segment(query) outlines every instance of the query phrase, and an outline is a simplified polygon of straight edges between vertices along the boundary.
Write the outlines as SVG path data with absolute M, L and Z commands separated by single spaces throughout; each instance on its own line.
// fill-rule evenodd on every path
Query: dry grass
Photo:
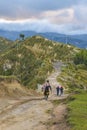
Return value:
M 0 82 L 0 96 L 2 97 L 9 96 L 16 97 L 28 95 L 33 95 L 34 93 L 34 91 L 33 90 L 29 90 L 21 85 L 19 85 L 21 84 L 17 82 L 19 81 L 14 80 L 10 82 L 5 80 L 5 81 Z

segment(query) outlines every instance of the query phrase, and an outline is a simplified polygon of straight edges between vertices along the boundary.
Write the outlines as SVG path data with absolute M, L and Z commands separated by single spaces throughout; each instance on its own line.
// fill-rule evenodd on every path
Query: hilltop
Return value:
M 59 34 L 61 33 L 48 32 L 42 33 L 44 32 L 37 33 L 39 32 L 32 31 L 26 30 L 28 31 L 12 31 L 4 30 L 0 30 L 0 36 L 7 38 L 14 41 L 15 40 L 19 39 L 19 35 L 22 34 L 24 34 L 26 38 L 29 37 L 36 35 L 40 35 L 43 36 L 48 39 L 51 40 L 58 42 L 61 42 L 67 44 L 65 43 L 71 44 L 80 48 L 87 48 L 87 34 L 83 34 L 73 35 Z
M 74 84 L 76 87 L 76 88 L 83 87 L 83 89 L 86 84 L 86 67 L 82 67 L 78 64 L 86 64 L 86 50 L 84 49 L 82 50 L 76 47 L 69 44 L 65 44 L 57 42 L 52 41 L 45 38 L 39 35 L 34 36 L 30 37 L 23 39 L 25 40 L 17 40 L 12 43 L 9 41 L 5 39 L 6 40 L 2 42 L 3 45 L 8 42 L 8 49 L 5 49 L 0 55 L 0 79 L 1 81 L 6 80 L 15 80 L 19 82 L 22 86 L 25 86 L 30 89 L 30 88 L 35 89 L 37 88 L 37 84 L 43 84 L 46 78 L 54 71 L 53 64 L 58 61 L 61 61 L 64 65 L 64 69 L 62 66 L 62 70 L 63 70 L 59 78 L 58 77 L 58 81 L 66 87 L 70 87 L 71 89 Z M 78 61 L 78 57 L 84 54 L 84 58 L 84 59 L 79 58 L 80 60 Z M 80 80 L 82 78 L 83 83 L 82 84 Z M 83 61 L 82 62 L 77 64 L 79 61 Z M 76 76 L 78 79 L 78 80 L 75 80 Z M 79 51 L 84 51 L 84 53 L 82 52 Z M 84 76 L 81 75 L 85 74 L 84 75 Z M 11 47 L 10 45 L 11 43 Z M 74 62 L 75 60 L 75 64 Z
M 23 40 L 18 40 L 14 42 L 12 46 L 5 51 L 0 55 L 0 69 L 1 81 L 4 77 L 5 80 L 11 78 L 16 80 L 21 84 L 30 88 L 36 89 L 38 83 L 42 84 L 50 73 L 52 73 L 53 69 L 53 62 L 58 61 L 67 62 L 67 61 L 71 62 L 73 58 L 73 57 L 80 49 L 77 48 L 71 45 L 67 45 L 60 43 L 51 41 L 41 36 L 32 36 L 31 38 L 27 38 Z

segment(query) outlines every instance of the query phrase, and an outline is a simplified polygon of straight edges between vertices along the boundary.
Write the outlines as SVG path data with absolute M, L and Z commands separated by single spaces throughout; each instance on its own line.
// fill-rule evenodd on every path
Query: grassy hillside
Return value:
M 7 50 L 8 49 L 12 46 L 13 42 L 5 38 L 1 37 L 0 38 L 0 53 L 2 53 L 2 52 Z
M 86 130 L 87 128 L 87 120 L 86 122 L 87 116 L 87 99 L 87 91 L 86 93 L 87 87 L 87 50 L 81 50 L 75 47 L 68 44 L 57 43 L 44 38 L 45 37 L 38 36 L 34 36 L 21 41 L 18 41 L 20 40 L 15 41 L 12 45 L 6 49 L 6 46 L 3 49 L 4 45 L 10 46 L 7 44 L 4 44 L 8 41 L 3 41 L 2 44 L 2 50 L 0 56 L 0 95 L 4 94 L 9 95 L 15 95 L 14 92 L 18 95 L 25 95 L 27 94 L 24 88 L 20 87 L 22 86 L 26 86 L 27 88 L 31 88 L 36 89 L 38 83 L 43 83 L 47 77 L 53 70 L 53 62 L 58 61 L 62 61 L 64 65 L 62 68 L 62 71 L 60 75 L 57 79 L 65 88 L 68 88 L 69 92 L 73 94 L 73 95 L 69 97 L 68 104 L 68 115 L 67 120 L 70 125 L 72 130 Z
M 69 88 L 68 89 L 71 94 L 68 101 L 68 114 L 67 121 L 71 127 L 71 130 L 87 130 L 87 115 L 86 117 L 87 113 L 87 50 L 82 50 L 80 51 L 74 56 L 73 61 L 72 63 L 69 63 L 64 66 L 63 65 L 62 72 L 58 78 L 57 79 L 65 88 Z
M 77 89 L 85 89 L 83 90 L 87 89 L 87 50 L 80 50 L 73 58 L 72 62 L 67 64 L 62 68 L 62 72 L 60 76 L 59 78 L 58 76 L 58 81 L 62 83 L 65 87 L 69 87 L 70 90 L 75 91 Z
M 43 83 L 47 76 L 52 72 L 53 68 L 52 63 L 57 60 L 68 61 L 68 60 L 71 61 L 76 52 L 80 50 L 70 45 L 66 45 L 61 43 L 57 43 L 50 41 L 49 40 L 44 38 L 40 36 L 34 36 L 26 39 L 22 41 L 15 41 L 15 42 L 11 48 L 5 52 L 1 54 L 0 59 L 0 75 L 7 76 L 16 76 L 16 77 L 20 82 L 20 83 L 24 85 L 32 88 L 36 88 L 37 83 Z
M 87 87 L 87 73 L 86 66 L 81 65 L 77 65 L 76 67 L 76 65 L 72 63 L 73 64 L 68 64 L 62 68 L 62 73 L 61 73 L 59 78 L 58 76 L 58 81 L 64 86 L 66 87 L 64 88 L 69 88 L 70 91 L 75 91 L 81 89 L 86 89 Z
M 68 103 L 68 117 L 67 121 L 71 127 L 71 130 L 87 130 L 87 92 L 83 91 L 82 91 L 78 94 L 74 94 L 74 95 L 70 97 L 70 99 Z

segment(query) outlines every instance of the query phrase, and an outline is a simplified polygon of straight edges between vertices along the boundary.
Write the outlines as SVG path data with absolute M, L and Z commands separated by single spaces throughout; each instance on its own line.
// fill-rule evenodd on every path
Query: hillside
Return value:
M 12 79 L 12 77 L 7 79 L 5 77 L 1 78 L 3 77 L 0 77 L 0 95 L 1 99 L 3 97 L 14 97 L 15 98 L 23 96 L 29 96 L 33 94 L 33 91 L 31 94 L 31 91 L 25 88 L 23 88 L 25 87 L 21 85 L 16 79 Z
M 78 35 L 68 35 L 56 33 L 51 33 L 47 32 L 49 33 L 40 33 L 40 35 L 45 37 L 49 39 L 54 41 L 63 43 L 67 44 L 67 43 L 75 46 L 81 48 L 87 48 L 87 37 L 86 39 L 87 35 L 86 34 Z
M 60 43 L 53 42 L 40 36 L 34 36 L 30 38 L 26 38 L 24 41 L 15 41 L 13 45 L 15 45 L 14 46 L 2 54 L 1 53 L 0 60 L 0 75 L 5 76 L 15 76 L 18 81 L 22 84 L 30 88 L 36 88 L 38 82 L 39 83 L 43 83 L 48 75 L 53 71 L 53 67 L 52 63 L 55 61 L 60 60 L 67 62 L 68 61 L 72 61 L 73 57 L 75 54 L 75 53 L 79 51 L 79 49 L 73 46 L 69 45 L 67 45 Z
M 11 47 L 13 43 L 13 41 L 7 39 L 2 37 L 0 37 L 0 52 L 1 54 L 4 50 L 5 51 Z
M 4 130 L 27 129 L 42 130 L 46 129 L 55 130 L 72 130 L 81 130 L 79 129 L 87 130 L 87 123 L 86 119 L 87 111 L 87 84 L 87 49 L 80 49 L 73 46 L 69 44 L 65 44 L 57 42 L 51 41 L 43 37 L 38 35 L 39 36 L 34 36 L 30 38 L 29 37 L 21 40 L 17 40 L 7 49 L 0 54 L 0 111 L 0 128 Z M 36 92 L 37 84 L 42 84 L 48 78 L 52 86 L 52 92 L 47 100 L 45 101 L 42 95 Z M 63 95 L 59 96 L 56 95 L 56 87 L 58 84 L 64 86 L 64 91 Z
M 81 50 L 74 56 L 73 61 L 74 62 L 66 64 L 62 69 L 62 73 L 61 74 L 59 78 L 58 76 L 58 81 L 59 81 L 65 86 L 69 87 L 71 91 L 82 90 L 84 89 L 85 91 L 87 88 L 87 50 Z
M 69 88 L 70 92 L 74 92 L 75 91 L 80 92 L 78 91 L 86 90 L 87 88 L 87 71 L 86 66 L 80 65 L 70 64 L 68 64 L 62 68 L 62 72 L 61 73 L 59 78 L 58 76 L 58 82 L 59 82 L 64 86 L 66 86 L 66 88 Z

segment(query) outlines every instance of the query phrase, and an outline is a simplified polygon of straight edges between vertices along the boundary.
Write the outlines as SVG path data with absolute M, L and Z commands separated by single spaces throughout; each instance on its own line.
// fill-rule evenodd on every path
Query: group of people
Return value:
M 57 96 L 61 96 L 63 93 L 63 87 L 62 86 L 58 86 L 56 87 L 57 95 Z
M 52 88 L 49 82 L 49 81 L 48 79 L 44 85 L 43 84 L 42 90 L 44 94 L 45 99 L 47 100 L 50 92 L 52 93 Z M 61 96 L 63 93 L 63 87 L 61 86 L 57 86 L 56 89 L 56 94 L 57 96 Z

